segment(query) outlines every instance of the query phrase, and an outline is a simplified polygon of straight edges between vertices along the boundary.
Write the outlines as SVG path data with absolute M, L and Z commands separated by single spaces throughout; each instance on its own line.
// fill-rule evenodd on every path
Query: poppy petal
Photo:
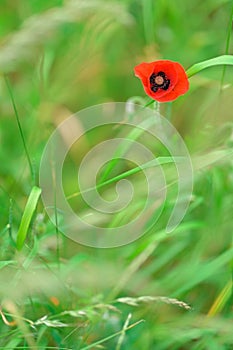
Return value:
M 147 95 L 160 102 L 166 102 L 171 101 L 175 99 L 179 96 L 188 91 L 189 85 L 188 79 L 184 69 L 178 62 L 174 62 L 169 60 L 158 60 L 158 61 L 147 63 L 144 62 L 135 67 L 135 75 L 141 79 L 144 89 Z M 160 72 L 162 72 L 166 78 L 166 88 L 158 86 L 157 91 L 152 91 L 151 80 L 151 74 L 159 75 Z
M 175 89 L 174 89 L 167 94 L 158 98 L 156 96 L 156 100 L 159 102 L 167 102 L 175 100 L 178 96 L 179 97 L 180 94 L 177 93 Z
M 143 84 L 146 84 L 148 79 L 148 77 L 150 77 L 153 72 L 154 67 L 154 63 L 146 63 L 144 62 L 138 65 L 134 68 L 135 76 L 140 78 L 142 80 Z
M 178 81 L 175 87 L 176 91 L 180 94 L 183 94 L 187 92 L 189 88 L 189 82 L 185 71 L 181 65 L 177 63 L 176 68 L 178 75 Z
M 181 95 L 185 94 L 188 91 L 189 87 L 189 82 L 185 71 L 181 65 L 176 63 L 175 67 L 177 71 L 178 76 L 178 80 L 176 85 L 175 86 L 169 93 L 158 98 L 158 101 L 161 102 L 166 102 L 175 100 L 175 99 Z

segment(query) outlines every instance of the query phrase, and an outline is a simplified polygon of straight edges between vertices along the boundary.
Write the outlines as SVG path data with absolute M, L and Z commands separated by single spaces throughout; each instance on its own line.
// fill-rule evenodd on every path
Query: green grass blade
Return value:
M 10 97 L 14 111 L 17 123 L 22 141 L 25 152 L 28 162 L 30 170 L 33 183 L 35 183 L 35 172 L 32 163 L 27 146 L 23 131 L 20 121 L 16 105 L 13 94 L 11 86 L 9 80 L 7 76 L 5 76 L 5 81 Z
M 96 342 L 82 348 L 81 349 L 81 350 L 85 350 L 92 349 L 96 346 L 101 344 L 119 335 L 120 335 L 126 331 L 127 331 L 132 328 L 136 326 L 142 322 L 144 322 L 144 320 L 140 320 L 132 324 L 126 328 L 107 337 Z
M 162 165 L 167 164 L 180 162 L 185 159 L 182 157 L 159 157 L 155 159 L 141 165 L 129 170 L 122 173 L 110 179 L 100 183 L 93 187 L 87 188 L 87 189 L 80 192 L 77 192 L 70 195 L 65 198 L 69 200 L 74 197 L 78 196 L 82 193 L 84 193 L 89 192 L 94 190 L 98 190 L 101 188 L 111 184 L 119 181 L 137 173 L 142 171 L 142 170 Z
M 18 250 L 22 249 L 24 242 L 26 238 L 29 226 L 32 219 L 33 214 L 35 210 L 41 193 L 41 189 L 35 186 L 32 189 L 27 202 L 25 208 L 21 221 L 19 229 L 17 234 L 17 238 L 16 245 Z
M 232 29 L 233 13 L 233 4 L 232 6 L 230 16 L 228 27 L 227 33 L 226 44 L 225 50 L 225 54 L 228 55 L 229 51 L 230 44 L 231 38 Z M 221 82 L 221 89 L 223 86 L 226 70 L 226 66 L 224 65 L 222 73 Z
M 232 280 L 231 280 L 227 282 L 227 283 L 216 299 L 208 312 L 208 314 L 207 315 L 212 317 L 221 312 L 227 301 L 228 301 L 232 294 Z
M 94 190 L 98 190 L 106 186 L 117 182 L 144 170 L 145 169 L 172 163 L 176 164 L 185 160 L 185 157 L 172 157 L 167 156 L 165 157 L 159 157 L 155 159 L 136 167 L 122 173 L 110 179 L 100 183 L 93 187 L 88 188 L 80 192 L 76 192 L 66 197 L 67 201 L 77 196 L 81 195 L 81 193 L 86 193 Z M 211 152 L 209 154 L 202 156 L 198 156 L 192 159 L 195 170 L 199 170 L 218 162 L 218 161 L 226 159 L 233 156 L 233 152 L 231 149 L 227 150 L 219 150 Z M 120 147 L 119 150 L 120 152 Z
M 197 63 L 190 67 L 186 72 L 186 73 L 188 77 L 189 78 L 194 75 L 207 68 L 219 65 L 233 65 L 233 55 L 223 55 L 214 58 Z

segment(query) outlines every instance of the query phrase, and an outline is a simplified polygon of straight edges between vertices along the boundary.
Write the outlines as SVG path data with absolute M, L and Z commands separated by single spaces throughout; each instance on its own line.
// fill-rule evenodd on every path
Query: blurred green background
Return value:
M 25 151 L 10 97 L 12 92 L 37 181 L 40 159 L 47 140 L 57 125 L 73 113 L 96 104 L 113 101 L 124 102 L 134 96 L 146 97 L 141 83 L 133 74 L 134 65 L 159 59 L 168 59 L 180 62 L 186 69 L 195 63 L 226 53 L 231 54 L 232 1 L 220 0 L 193 1 L 151 0 L 75 0 L 71 1 L 53 0 L 0 0 L 0 181 L 0 348 L 5 349 L 143 349 L 147 350 L 233 349 L 232 278 L 233 249 L 232 244 L 233 183 L 232 142 L 232 87 L 233 69 L 221 67 L 212 68 L 190 78 L 190 91 L 172 104 L 171 120 L 184 139 L 194 162 L 194 188 L 192 202 L 182 224 L 169 236 L 164 230 L 174 199 L 174 189 L 168 196 L 161 219 L 145 236 L 126 246 L 104 250 L 81 246 L 64 237 L 48 218 L 40 201 L 33 219 L 25 245 L 20 253 L 15 246 L 15 241 L 28 196 L 32 187 L 32 181 Z M 72 168 L 85 150 L 84 144 L 80 151 L 75 150 L 67 166 Z M 69 193 L 76 175 L 67 168 L 65 182 Z M 166 117 L 170 107 L 165 104 L 161 106 L 161 113 Z M 130 324 L 144 320 L 124 332 L 127 327 L 127 317 Z M 98 133 L 93 135 L 87 148 L 98 139 Z M 140 190 L 140 180 L 135 174 L 135 185 Z

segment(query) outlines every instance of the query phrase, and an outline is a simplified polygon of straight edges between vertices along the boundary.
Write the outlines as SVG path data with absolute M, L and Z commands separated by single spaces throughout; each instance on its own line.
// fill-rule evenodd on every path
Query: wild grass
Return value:
M 181 224 L 170 234 L 166 234 L 166 225 L 171 213 L 177 193 L 174 166 L 162 162 L 164 156 L 168 160 L 166 150 L 149 138 L 137 134 L 137 139 L 151 149 L 161 162 L 168 182 L 168 192 L 159 220 L 153 225 L 154 216 L 149 217 L 147 223 L 150 228 L 146 234 L 128 245 L 109 249 L 100 249 L 84 246 L 74 242 L 60 232 L 59 225 L 62 218 L 54 200 L 56 226 L 48 217 L 37 188 L 40 162 L 44 148 L 50 135 L 60 122 L 83 108 L 110 101 L 149 103 L 140 84 L 133 74 L 133 67 L 140 62 L 164 58 L 179 61 L 187 69 L 196 63 L 224 54 L 232 54 L 232 2 L 226 0 L 162 1 L 129 0 L 107 1 L 96 0 L 82 1 L 13 1 L 2 0 L 0 6 L 0 108 L 1 112 L 0 133 L 0 314 L 0 349 L 104 349 L 125 350 L 138 349 L 175 350 L 192 349 L 229 350 L 233 348 L 232 321 L 232 267 L 233 257 L 232 234 L 233 189 L 232 137 L 233 133 L 232 114 L 232 67 L 214 67 L 190 78 L 190 91 L 170 105 L 161 105 L 161 113 L 173 123 L 185 141 L 192 159 L 194 171 L 194 187 L 189 208 Z M 145 200 L 145 179 L 135 164 L 120 161 L 106 165 L 99 175 L 100 192 L 107 199 L 115 196 L 115 182 L 127 176 L 132 182 L 138 197 L 127 210 L 113 217 L 105 224 L 113 227 L 130 219 L 142 208 Z M 107 128 L 92 132 L 80 140 L 69 153 L 63 176 L 65 195 L 74 197 L 70 202 L 75 211 L 85 215 L 90 209 L 75 193 L 79 191 L 76 170 L 86 152 L 95 144 L 117 134 L 115 129 Z M 76 129 L 81 130 L 83 125 L 76 124 Z M 124 136 L 133 130 L 127 129 Z

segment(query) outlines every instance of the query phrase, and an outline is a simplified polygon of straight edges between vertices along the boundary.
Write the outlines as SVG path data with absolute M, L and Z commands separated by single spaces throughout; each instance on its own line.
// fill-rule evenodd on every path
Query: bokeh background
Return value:
M 0 0 L 0 240 L 0 348 L 5 349 L 146 349 L 150 350 L 233 349 L 232 320 L 232 269 L 233 257 L 232 234 L 233 185 L 232 140 L 232 89 L 233 67 L 219 67 L 208 69 L 190 79 L 190 90 L 171 105 L 161 105 L 161 113 L 169 118 L 185 140 L 194 163 L 194 188 L 192 202 L 182 224 L 169 236 L 164 230 L 174 199 L 175 189 L 168 195 L 161 218 L 145 236 L 127 246 L 104 250 L 81 246 L 65 237 L 49 220 L 41 202 L 37 206 L 23 250 L 17 251 L 15 242 L 25 205 L 33 184 L 23 143 L 12 102 L 12 94 L 38 184 L 38 170 L 43 149 L 50 135 L 60 122 L 72 114 L 87 107 L 110 101 L 125 102 L 136 95 L 146 99 L 141 83 L 133 74 L 133 67 L 143 61 L 149 62 L 159 59 L 168 59 L 180 62 L 186 69 L 198 62 L 227 53 L 233 53 L 231 39 L 233 6 L 232 1 L 222 0 L 191 1 L 173 0 L 75 0 L 71 1 L 53 0 Z M 67 191 L 71 193 L 75 175 L 73 166 L 80 161 L 85 150 L 100 139 L 99 132 L 93 134 L 72 152 L 68 161 L 64 181 Z M 140 193 L 141 178 L 135 175 L 134 184 Z M 128 170 L 133 164 L 126 164 L 122 169 Z M 108 139 L 106 129 L 100 136 Z M 134 326 L 124 331 L 129 324 Z

